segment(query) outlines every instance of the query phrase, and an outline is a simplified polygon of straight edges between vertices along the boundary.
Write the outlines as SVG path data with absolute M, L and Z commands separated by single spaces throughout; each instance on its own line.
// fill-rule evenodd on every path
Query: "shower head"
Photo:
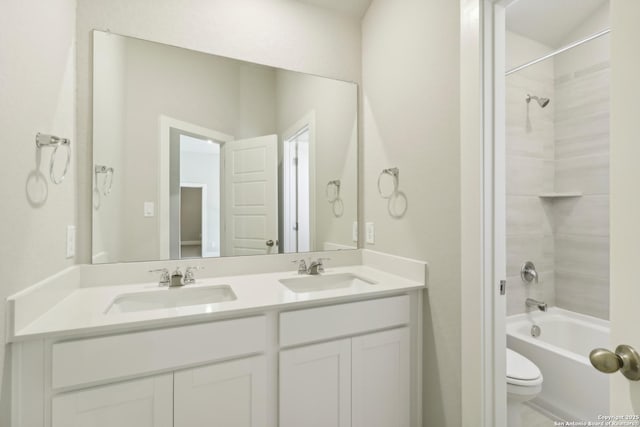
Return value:
M 540 98 L 537 96 L 535 96 L 527 95 L 526 102 L 529 104 L 532 99 L 536 100 L 540 107 L 543 108 L 544 108 L 549 104 L 550 100 L 549 98 Z

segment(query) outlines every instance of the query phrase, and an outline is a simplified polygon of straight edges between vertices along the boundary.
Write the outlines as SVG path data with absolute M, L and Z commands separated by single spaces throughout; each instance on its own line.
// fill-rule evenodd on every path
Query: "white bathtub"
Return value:
M 532 403 L 567 421 L 584 421 L 597 420 L 597 415 L 609 414 L 609 376 L 597 371 L 591 366 L 588 357 L 591 350 L 598 347 L 609 348 L 609 322 L 607 321 L 553 307 L 546 312 L 535 312 L 507 317 L 507 346 L 528 358 L 538 366 L 543 375 L 543 385 L 541 393 Z M 538 338 L 531 337 L 531 327 L 534 323 L 542 329 Z

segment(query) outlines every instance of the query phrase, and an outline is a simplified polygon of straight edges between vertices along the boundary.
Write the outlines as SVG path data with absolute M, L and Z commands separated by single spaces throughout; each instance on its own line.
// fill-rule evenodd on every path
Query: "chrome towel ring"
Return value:
M 109 167 L 102 165 L 96 165 L 94 169 L 95 173 L 96 188 L 98 185 L 98 174 L 104 173 L 105 177 L 103 183 L 102 193 L 107 196 L 111 193 L 112 189 L 113 181 L 114 169 L 113 167 Z
M 49 173 L 51 181 L 55 184 L 59 184 L 62 183 L 67 174 L 71 158 L 70 139 L 62 138 L 52 135 L 37 133 L 36 138 L 36 145 L 39 149 L 45 147 L 54 147 L 50 160 Z M 63 145 L 67 151 L 65 166 L 62 174 L 58 177 L 55 176 L 54 167 L 58 149 Z
M 342 216 L 344 212 L 344 205 L 340 195 L 341 182 L 338 178 L 337 180 L 332 180 L 328 182 L 325 191 L 326 197 L 328 202 L 331 206 L 332 211 L 333 215 L 337 218 Z
M 333 180 L 328 182 L 326 188 L 325 192 L 327 200 L 329 203 L 333 203 L 340 198 L 340 193 L 341 181 L 339 180 Z M 331 194 L 331 192 L 332 188 L 333 190 L 333 194 Z
M 385 199 L 389 199 L 397 193 L 399 184 L 399 168 L 395 167 L 391 168 L 383 169 L 378 178 L 377 187 L 378 187 L 378 191 L 381 197 Z M 382 189 L 381 185 L 381 181 L 384 175 L 388 175 L 392 177 L 393 181 L 393 191 L 385 193 Z

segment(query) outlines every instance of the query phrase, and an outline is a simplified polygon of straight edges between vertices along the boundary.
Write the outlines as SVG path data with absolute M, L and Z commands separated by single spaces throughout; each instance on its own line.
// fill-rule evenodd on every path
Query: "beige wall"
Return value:
M 358 19 L 335 14 L 316 7 L 291 0 L 192 0 L 185 2 L 163 0 L 151 2 L 140 0 L 115 0 L 107 2 L 96 0 L 79 0 L 78 5 L 77 42 L 78 102 L 78 129 L 79 192 L 78 196 L 79 210 L 79 262 L 90 262 L 91 250 L 91 168 L 92 162 L 91 61 L 92 55 L 91 30 L 98 29 L 191 49 L 284 68 L 356 82 L 360 81 L 360 24 Z M 330 37 L 326 31 L 331 28 Z
M 78 114 L 77 139 L 78 183 L 79 262 L 90 262 L 92 134 L 91 89 L 91 30 L 96 28 L 216 54 L 352 81 L 360 82 L 362 60 L 365 70 L 361 78 L 365 86 L 362 98 L 365 167 L 361 174 L 366 220 L 376 223 L 376 244 L 370 248 L 426 260 L 430 263 L 429 296 L 425 303 L 424 425 L 460 426 L 460 237 L 459 51 L 460 9 L 458 2 L 430 2 L 415 0 L 375 0 L 362 23 L 362 57 L 360 21 L 289 0 L 192 0 L 187 2 L 127 0 L 79 0 L 77 32 Z M 380 169 L 392 166 L 400 167 L 400 189 L 408 196 L 408 210 L 402 219 L 388 216 L 386 202 L 377 195 L 376 182 Z M 51 88 L 63 88 L 64 105 L 69 105 L 70 115 L 54 113 L 58 104 L 41 106 L 49 121 L 58 121 L 73 128 L 73 66 L 70 73 L 51 83 Z M 57 0 L 49 11 L 39 3 L 21 19 L 17 19 L 18 10 L 3 15 L 18 23 L 16 34 L 22 34 L 20 26 L 42 12 L 43 21 L 63 13 L 65 21 L 72 21 L 73 15 L 68 2 Z M 64 224 L 74 217 L 74 195 L 72 189 L 67 197 L 51 215 Z M 59 260 L 35 273 L 30 269 L 25 286 L 67 265 L 61 247 Z M 64 245 L 64 230 L 51 232 L 50 244 L 42 245 L 42 235 L 34 236 L 29 247 L 55 248 Z M 25 87 L 16 87 L 14 99 L 29 99 L 25 94 L 31 92 L 36 101 L 35 87 L 27 86 L 27 79 L 14 78 L 10 81 L 25 81 Z M 49 216 L 39 215 L 28 226 L 50 230 Z M 24 132 L 16 132 L 14 140 L 32 139 L 34 130 L 30 124 Z M 22 265 L 32 263 L 33 250 L 25 249 L 15 252 L 23 256 Z M 39 53 L 42 41 L 25 37 L 24 43 L 34 43 L 28 48 Z M 69 49 L 56 59 L 69 57 L 73 65 L 72 43 L 59 42 Z M 17 199 L 24 197 L 17 187 L 1 194 L 15 194 Z M 65 28 L 73 38 L 73 22 L 55 29 Z M 32 106 L 25 104 L 25 117 L 33 117 Z M 27 208 L 20 212 L 23 222 L 33 210 Z M 41 63 L 35 56 L 25 56 L 20 60 Z M 27 157 L 33 162 L 33 151 L 24 150 Z M 49 33 L 46 43 L 58 43 Z M 59 90 L 52 91 L 59 100 Z
M 460 300 L 461 348 L 460 373 L 461 377 L 460 410 L 460 426 L 473 427 L 481 425 L 485 415 L 484 400 L 487 396 L 487 389 L 483 387 L 484 376 L 485 358 L 477 356 L 483 353 L 486 336 L 483 320 L 486 296 L 483 287 L 483 277 L 487 274 L 483 267 L 486 260 L 483 254 L 483 233 L 484 209 L 482 197 L 483 191 L 483 114 L 482 110 L 483 66 L 483 54 L 491 54 L 485 50 L 485 41 L 482 36 L 483 27 L 479 18 L 488 12 L 482 9 L 483 0 L 460 0 L 460 120 L 461 210 L 461 296 Z
M 430 2 L 419 0 L 374 0 L 362 22 L 363 48 L 362 60 L 363 76 L 364 176 L 365 220 L 376 224 L 376 243 L 368 248 L 424 260 L 429 263 L 429 289 L 425 304 L 424 321 L 423 410 L 425 426 L 461 426 L 460 383 L 460 211 L 459 70 L 460 10 L 459 2 Z M 397 220 L 388 214 L 386 201 L 377 194 L 377 179 L 381 169 L 396 166 L 400 169 L 400 190 L 407 195 L 408 207 L 405 216 Z
M 357 85 L 303 73 L 290 72 L 109 33 L 95 32 L 94 59 L 101 66 L 94 71 L 94 93 L 100 93 L 99 102 L 94 102 L 95 125 L 93 139 L 95 163 L 115 166 L 117 173 L 114 190 L 108 197 L 100 196 L 100 207 L 93 207 L 93 255 L 109 253 L 99 259 L 106 262 L 133 261 L 159 259 L 158 217 L 145 218 L 141 206 L 147 201 L 158 203 L 158 165 L 160 153 L 158 142 L 158 116 L 164 115 L 231 135 L 238 139 L 277 133 L 280 137 L 295 123 L 312 110 L 316 118 L 315 203 L 317 242 L 313 250 L 322 250 L 325 242 L 353 246 L 351 228 L 356 219 L 357 199 L 357 172 L 354 166 L 357 162 Z M 341 178 L 342 215 L 335 217 L 325 195 L 326 182 Z M 125 209 L 113 210 L 124 205 Z
M 121 258 L 113 261 L 138 261 L 160 259 L 159 215 L 150 218 L 143 215 L 142 205 L 147 201 L 156 203 L 156 211 L 160 211 L 158 172 L 160 161 L 160 150 L 158 134 L 158 120 L 160 116 L 166 116 L 229 135 L 237 139 L 272 134 L 276 131 L 275 111 L 272 104 L 275 89 L 275 74 L 273 70 L 225 58 L 131 38 L 126 38 L 125 90 L 126 94 L 124 130 L 124 139 L 118 142 L 124 147 L 125 165 L 118 177 L 127 184 L 123 194 L 126 217 L 121 236 L 112 236 L 122 242 Z M 251 98 L 245 94 L 245 87 L 253 88 Z M 112 35 L 106 37 L 123 38 Z
M 632 346 L 636 349 L 640 348 L 640 334 L 637 327 L 639 318 L 637 305 L 640 298 L 640 287 L 637 283 L 638 261 L 640 257 L 640 228 L 637 221 L 640 216 L 640 199 L 636 196 L 638 189 L 640 146 L 638 142 L 638 119 L 640 115 L 640 85 L 637 80 L 640 73 L 640 58 L 637 54 L 637 44 L 630 42 L 640 39 L 640 3 L 621 0 L 611 0 L 611 76 L 613 83 L 611 97 L 611 290 L 611 328 L 610 347 L 623 343 Z M 610 414 L 640 414 L 640 382 L 628 381 L 623 375 L 612 375 L 610 382 Z
M 96 51 L 100 53 L 94 56 L 94 61 L 97 71 L 94 76 L 94 95 L 104 101 L 94 104 L 94 115 L 101 118 L 99 124 L 95 127 L 94 142 L 94 164 L 113 168 L 111 192 L 105 196 L 106 174 L 94 174 L 93 195 L 92 261 L 97 262 L 112 262 L 122 259 L 123 246 L 121 237 L 124 233 L 124 192 L 126 188 L 123 178 L 125 155 L 124 157 L 125 145 L 121 142 L 125 140 L 126 94 L 125 88 L 126 74 L 126 38 L 99 34 L 96 38 Z
M 309 75 L 277 71 L 277 133 L 279 137 L 279 156 L 282 161 L 283 135 L 297 122 L 311 111 L 315 116 L 315 145 L 316 183 L 315 187 L 316 239 L 314 251 L 322 251 L 326 242 L 347 246 L 357 246 L 352 240 L 352 224 L 357 218 L 358 185 L 357 178 L 357 128 L 358 90 L 354 84 L 316 77 Z M 341 216 L 334 215 L 334 207 L 326 201 L 326 187 L 328 182 L 337 179 L 341 180 L 340 197 L 342 201 L 342 211 L 336 206 L 336 213 L 342 212 Z M 284 194 L 280 188 L 279 195 Z M 280 214 L 282 218 L 282 203 Z
M 54 0 L 45 2 L 34 0 L 9 0 L 2 3 L 0 49 L 0 127 L 2 134 L 3 163 L 0 190 L 2 205 L 0 212 L 0 269 L 3 279 L 0 285 L 0 300 L 72 264 L 75 260 L 66 258 L 66 226 L 76 224 L 75 165 L 77 161 L 75 127 L 75 0 Z M 74 151 L 71 170 L 62 185 L 55 185 L 47 178 L 51 149 L 42 149 L 40 158 L 34 142 L 37 132 L 50 133 L 71 139 Z M 9 425 L 8 418 L 9 393 L 8 384 L 8 357 L 4 358 L 5 345 L 0 347 L 0 375 L 2 379 L 2 392 L 0 404 L 0 425 Z M 5 323 L 5 305 L 0 303 L 0 338 L 4 343 Z M 36 182 L 36 175 L 48 183 L 48 193 L 43 202 L 38 189 L 40 181 Z M 34 198 L 36 203 L 30 203 L 29 197 Z

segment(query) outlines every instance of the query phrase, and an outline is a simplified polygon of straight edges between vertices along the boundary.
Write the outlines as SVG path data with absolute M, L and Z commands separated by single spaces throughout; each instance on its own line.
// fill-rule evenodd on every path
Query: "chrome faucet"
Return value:
M 547 310 L 547 304 L 544 302 L 536 300 L 531 298 L 527 298 L 525 302 L 526 306 L 529 307 L 535 307 L 541 311 L 546 312 Z
M 297 271 L 299 275 L 307 274 L 307 270 L 306 261 L 303 259 L 299 259 L 301 260 L 295 260 L 291 262 L 293 263 L 297 263 L 298 265 L 298 269 Z
M 161 273 L 161 274 L 158 285 L 162 287 L 169 286 L 171 282 L 171 277 L 167 268 L 160 268 L 162 269 L 157 269 L 149 270 L 150 273 L 154 273 L 157 272 Z
M 196 282 L 196 279 L 193 271 L 205 269 L 201 266 L 197 266 L 193 267 L 189 266 L 188 268 L 187 266 L 184 276 L 183 283 L 184 285 L 193 284 Z
M 303 275 L 303 274 L 310 275 L 318 275 L 324 273 L 324 261 L 330 260 L 330 258 L 319 258 L 315 261 L 311 261 L 308 268 L 305 260 L 303 259 L 293 261 L 294 263 L 298 263 L 298 274 Z
M 180 267 L 177 267 L 175 271 L 171 274 L 169 287 L 171 288 L 184 286 L 183 278 L 184 276 L 182 272 L 180 271 Z

